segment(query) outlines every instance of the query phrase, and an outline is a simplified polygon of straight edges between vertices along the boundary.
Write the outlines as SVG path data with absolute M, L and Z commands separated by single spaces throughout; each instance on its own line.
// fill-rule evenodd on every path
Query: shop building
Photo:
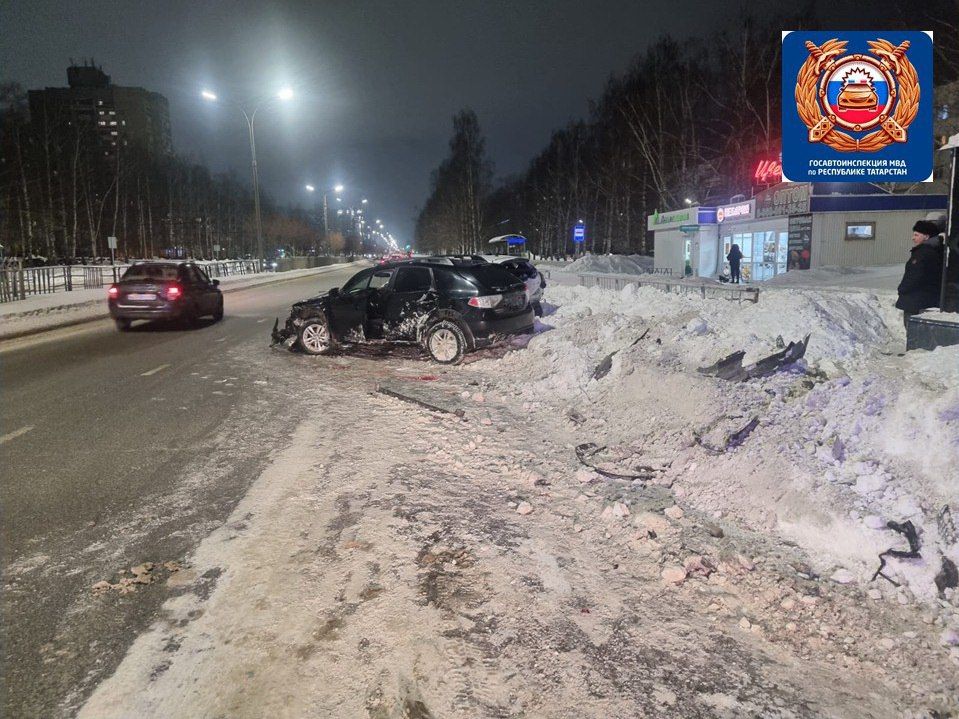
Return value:
M 654 233 L 655 267 L 669 269 L 675 273 L 714 278 L 726 271 L 725 257 L 733 244 L 737 244 L 743 255 L 741 267 L 743 281 L 765 281 L 784 272 L 826 266 L 852 267 L 885 265 L 903 262 L 909 248 L 913 223 L 932 213 L 944 213 L 947 206 L 947 195 L 892 194 L 870 183 L 781 183 L 758 193 L 754 199 L 712 208 L 698 207 L 650 216 L 648 226 Z

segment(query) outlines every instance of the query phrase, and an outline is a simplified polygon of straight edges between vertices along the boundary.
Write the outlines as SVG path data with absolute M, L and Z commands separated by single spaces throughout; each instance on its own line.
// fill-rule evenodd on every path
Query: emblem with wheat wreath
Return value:
M 889 83 L 890 97 L 898 97 L 892 117 L 881 115 L 879 129 L 857 139 L 837 128 L 835 115 L 824 115 L 820 112 L 819 97 L 824 95 L 824 91 L 817 88 L 820 78 L 837 64 L 837 58 L 844 53 L 847 43 L 834 38 L 819 46 L 807 40 L 805 44 L 809 54 L 798 74 L 795 95 L 798 113 L 809 131 L 809 142 L 822 142 L 840 152 L 875 152 L 895 142 L 905 142 L 907 138 L 906 128 L 915 120 L 918 109 L 920 93 L 917 71 L 905 54 L 911 44 L 907 40 L 896 46 L 883 39 L 868 42 L 871 53 L 877 56 L 877 61 L 886 74 L 894 75 L 898 80 L 898 92 L 893 83 Z M 863 55 L 854 55 L 853 59 L 864 59 Z

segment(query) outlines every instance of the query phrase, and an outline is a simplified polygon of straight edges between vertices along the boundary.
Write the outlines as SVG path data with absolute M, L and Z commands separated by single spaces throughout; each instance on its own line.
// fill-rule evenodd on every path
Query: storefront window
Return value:
M 765 230 L 761 231 L 723 235 L 722 239 L 724 271 L 728 273 L 729 265 L 725 259 L 734 243 L 738 245 L 742 254 L 741 273 L 743 280 L 762 281 L 785 272 L 787 267 L 788 233 L 784 231 Z

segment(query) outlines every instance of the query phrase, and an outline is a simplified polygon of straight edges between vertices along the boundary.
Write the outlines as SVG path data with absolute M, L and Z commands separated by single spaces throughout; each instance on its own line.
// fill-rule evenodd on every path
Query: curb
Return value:
M 56 324 L 33 328 L 6 335 L 0 335 L 0 344 L 9 341 L 88 323 L 110 318 L 108 311 L 104 313 L 70 320 L 65 320 Z M 257 288 L 263 286 L 278 284 L 284 282 L 290 282 L 311 277 L 314 275 L 300 275 L 295 277 L 279 277 L 273 280 L 255 283 L 247 286 L 222 288 L 220 292 L 224 294 Z M 326 266 L 318 269 L 316 275 L 325 274 L 327 270 L 339 269 L 354 266 L 361 263 L 353 262 Z

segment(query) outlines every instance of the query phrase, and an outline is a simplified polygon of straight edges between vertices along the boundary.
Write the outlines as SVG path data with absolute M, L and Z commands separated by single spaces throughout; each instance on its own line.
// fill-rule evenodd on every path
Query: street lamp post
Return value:
M 270 102 L 275 99 L 286 101 L 293 97 L 293 91 L 289 88 L 283 88 L 274 96 L 259 100 L 251 113 L 247 112 L 246 108 L 236 103 L 231 103 L 241 111 L 248 125 L 249 140 L 250 146 L 254 203 L 255 225 L 257 245 L 257 255 L 259 260 L 263 261 L 263 243 L 256 152 L 254 127 L 256 115 L 259 110 Z M 208 90 L 203 90 L 200 95 L 205 100 L 215 102 L 219 99 L 216 94 Z
M 328 191 L 324 191 L 323 196 L 323 218 L 324 240 L 329 250 L 329 230 L 328 207 Z M 343 184 L 338 184 L 331 188 L 337 194 L 342 192 L 344 188 Z M 306 190 L 312 193 L 315 191 L 315 187 L 310 184 L 305 185 Z

